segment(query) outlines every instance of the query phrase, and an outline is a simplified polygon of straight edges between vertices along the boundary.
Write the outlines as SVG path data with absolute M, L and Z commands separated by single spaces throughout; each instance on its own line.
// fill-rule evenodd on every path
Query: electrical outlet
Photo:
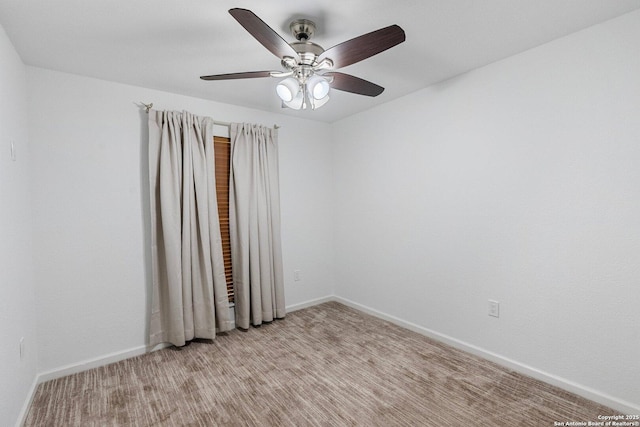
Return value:
M 499 301 L 489 300 L 488 303 L 488 312 L 489 316 L 492 316 L 498 318 L 499 316 Z
M 299 270 L 294 270 L 294 281 L 300 281 L 302 280 L 301 275 L 301 271 Z
M 25 354 L 24 337 L 21 337 L 19 341 L 19 348 L 20 360 L 23 360 Z

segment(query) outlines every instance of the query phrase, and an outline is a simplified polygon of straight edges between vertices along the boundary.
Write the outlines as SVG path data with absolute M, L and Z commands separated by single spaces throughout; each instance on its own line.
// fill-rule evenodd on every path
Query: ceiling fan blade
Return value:
M 250 10 L 238 8 L 229 9 L 229 12 L 252 36 L 271 52 L 279 58 L 288 57 L 298 58 L 298 54 L 285 40 L 263 21 Z
M 366 80 L 348 74 L 337 72 L 328 72 L 323 74 L 323 77 L 332 77 L 333 79 L 331 86 L 334 89 L 372 97 L 380 95 L 384 90 L 384 88 Z
M 335 68 L 341 68 L 358 62 L 382 52 L 405 41 L 405 34 L 401 27 L 397 25 L 393 25 L 362 35 L 332 47 L 323 52 L 318 59 L 318 63 L 326 57 L 332 60 Z
M 201 79 L 210 81 L 217 80 L 229 80 L 238 79 L 253 78 L 270 77 L 272 72 L 270 71 L 256 71 L 252 72 L 247 72 L 233 73 L 203 76 L 200 77 Z

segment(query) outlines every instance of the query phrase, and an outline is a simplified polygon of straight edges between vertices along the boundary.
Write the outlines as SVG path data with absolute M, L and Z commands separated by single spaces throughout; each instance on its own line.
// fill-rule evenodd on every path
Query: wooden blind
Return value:
M 229 302 L 234 302 L 234 289 L 232 275 L 231 250 L 229 222 L 229 189 L 230 167 L 230 139 L 216 136 L 214 140 L 215 167 L 216 192 L 224 261 L 227 290 Z

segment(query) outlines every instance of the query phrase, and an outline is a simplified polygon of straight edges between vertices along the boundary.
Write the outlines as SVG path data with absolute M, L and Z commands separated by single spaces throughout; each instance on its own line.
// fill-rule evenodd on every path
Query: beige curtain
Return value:
M 247 330 L 250 324 L 256 325 L 285 317 L 284 284 L 283 279 L 281 246 L 277 130 L 256 125 L 233 123 L 230 130 L 231 140 L 230 225 L 233 277 L 235 289 L 235 302 L 236 326 Z
M 217 331 L 227 331 L 234 326 L 230 317 L 224 270 L 216 197 L 214 171 L 213 120 L 184 112 L 169 112 L 150 110 L 149 115 L 149 158 L 153 287 L 149 338 L 151 346 L 165 341 L 181 347 L 186 341 L 196 338 L 214 339 Z

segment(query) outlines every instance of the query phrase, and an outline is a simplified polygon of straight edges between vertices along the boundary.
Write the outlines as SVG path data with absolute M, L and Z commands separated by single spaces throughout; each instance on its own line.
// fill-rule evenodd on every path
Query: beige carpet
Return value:
M 180 350 L 170 348 L 45 383 L 38 387 L 25 426 L 204 426 L 227 425 L 274 426 L 553 426 L 555 422 L 597 421 L 597 415 L 614 415 L 615 411 L 452 348 L 337 303 L 327 303 L 288 314 L 287 318 L 245 332 L 233 331 L 210 342 L 194 342 Z

